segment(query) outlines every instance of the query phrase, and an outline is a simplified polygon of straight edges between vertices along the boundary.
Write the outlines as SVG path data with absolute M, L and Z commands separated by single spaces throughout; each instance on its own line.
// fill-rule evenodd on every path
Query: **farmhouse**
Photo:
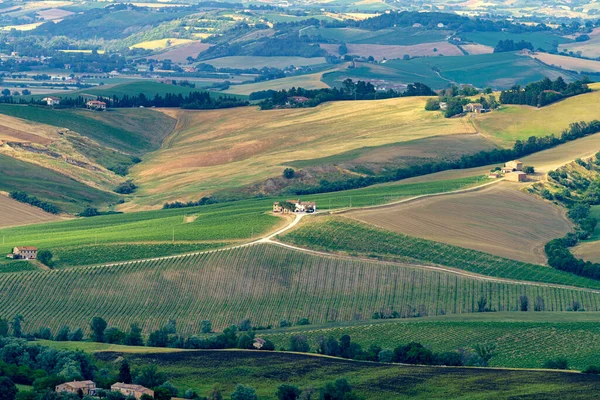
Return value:
M 287 200 L 283 203 L 278 202 L 274 202 L 273 207 L 273 213 L 283 213 L 285 214 L 290 212 L 301 213 L 312 213 L 316 212 L 316 202 L 303 202 L 299 200 Z
M 71 393 L 78 394 L 80 389 L 84 395 L 96 395 L 97 390 L 95 382 L 89 380 L 84 381 L 79 381 L 67 382 L 56 386 L 55 391 L 59 393 Z
M 128 397 L 133 397 L 138 400 L 145 394 L 154 397 L 154 391 L 143 386 L 134 384 L 127 384 L 119 382 L 111 385 L 111 392 L 119 392 L 124 395 Z
M 310 99 L 306 97 L 302 96 L 291 96 L 293 97 L 289 97 L 289 100 L 294 103 L 304 103 L 309 101 Z
M 527 173 L 520 171 L 514 171 L 516 172 L 511 172 L 506 174 L 505 177 L 506 180 L 511 181 L 519 182 L 526 181 L 527 177 Z
M 52 96 L 50 96 L 42 99 L 42 101 L 46 103 L 48 106 L 52 106 L 59 105 L 60 103 L 60 98 Z
M 478 103 L 468 103 L 464 108 L 464 109 L 466 112 L 477 113 L 481 113 L 485 112 L 482 104 Z
M 506 173 L 509 172 L 518 171 L 522 171 L 523 169 L 523 164 L 521 161 L 517 160 L 506 162 L 505 165 L 502 169 L 502 171 Z
M 21 246 L 19 247 L 14 247 L 12 255 L 12 258 L 17 259 L 25 259 L 27 260 L 32 259 L 36 259 L 37 257 L 38 250 L 36 247 L 28 246 Z
M 86 103 L 87 108 L 93 110 L 97 110 L 102 111 L 106 110 L 106 103 L 102 101 L 95 100 L 91 100 Z

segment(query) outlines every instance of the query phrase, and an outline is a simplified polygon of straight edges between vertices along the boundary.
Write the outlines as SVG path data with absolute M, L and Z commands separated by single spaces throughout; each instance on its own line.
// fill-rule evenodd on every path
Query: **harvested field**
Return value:
M 600 28 L 595 28 L 591 34 L 589 34 L 590 40 L 582 42 L 576 42 L 565 44 L 560 45 L 559 48 L 560 51 L 571 51 L 576 53 L 579 52 L 585 57 L 594 58 L 600 57 Z
M 469 55 L 490 54 L 494 52 L 494 47 L 478 44 L 470 44 L 468 45 L 461 45 L 460 47 L 464 49 Z
M 293 87 L 301 87 L 307 89 L 314 89 L 329 88 L 329 86 L 321 80 L 323 72 L 311 74 L 303 75 L 261 82 L 238 85 L 234 85 L 224 92 L 230 94 L 249 95 L 254 92 L 266 90 L 276 90 L 289 89 Z
M 171 38 L 165 38 L 163 39 L 153 40 L 137 43 L 129 48 L 139 48 L 151 50 L 157 50 L 162 49 L 169 48 L 181 45 L 186 45 L 192 43 L 193 41 L 189 39 Z
M 49 9 L 36 12 L 39 16 L 46 20 L 52 20 L 61 19 L 71 15 L 75 13 L 65 10 L 55 8 L 53 9 Z
M 582 72 L 591 72 L 596 73 L 600 72 L 600 61 L 590 60 L 545 53 L 536 53 L 531 55 L 532 58 L 537 59 L 546 64 L 564 69 Z
M 165 139 L 162 149 L 149 155 L 132 169 L 132 174 L 141 188 L 136 202 L 157 206 L 173 199 L 197 199 L 218 189 L 238 187 L 262 181 L 270 177 L 280 175 L 288 162 L 326 157 L 369 146 L 378 146 L 433 136 L 473 133 L 473 127 L 464 119 L 445 119 L 438 113 L 424 112 L 425 98 L 400 98 L 378 101 L 332 102 L 314 108 L 261 111 L 255 108 L 239 108 L 232 114 L 230 110 L 192 111 L 168 109 L 162 111 L 179 120 L 174 132 Z
M 418 56 L 437 56 L 441 55 L 448 56 L 461 56 L 463 54 L 457 47 L 446 42 L 434 42 L 406 46 L 398 45 L 357 44 L 347 44 L 348 54 L 367 57 L 372 55 L 376 60 L 401 58 L 408 53 L 411 57 Z M 339 55 L 339 44 L 321 44 L 320 46 L 332 54 Z
M 572 252 L 576 257 L 581 258 L 587 261 L 595 262 L 596 263 L 600 263 L 600 241 L 591 241 L 589 242 L 584 242 L 575 247 Z
M 435 197 L 378 209 L 350 212 L 349 216 L 358 220 L 400 233 L 463 247 L 525 262 L 542 264 L 546 262 L 543 246 L 550 240 L 564 235 L 572 229 L 572 225 L 559 208 L 518 190 L 521 186 L 503 182 L 475 192 Z
M 326 62 L 324 57 L 316 57 L 312 58 L 300 57 L 284 57 L 240 56 L 230 56 L 207 60 L 206 63 L 212 65 L 216 68 L 235 68 L 246 69 L 255 68 L 260 69 L 264 67 L 270 67 L 283 69 L 292 65 L 297 66 L 308 66 L 321 64 L 325 64 Z
M 195 58 L 200 53 L 206 50 L 212 46 L 212 44 L 203 43 L 199 41 L 194 43 L 193 43 L 174 48 L 160 54 L 152 56 L 152 58 L 158 60 L 162 60 L 169 59 L 174 62 L 181 63 L 185 62 L 187 57 L 191 56 Z
M 4 195 L 0 194 L 0 228 L 25 225 L 60 220 L 62 217 L 45 212 L 38 208 L 22 203 L 16 201 Z

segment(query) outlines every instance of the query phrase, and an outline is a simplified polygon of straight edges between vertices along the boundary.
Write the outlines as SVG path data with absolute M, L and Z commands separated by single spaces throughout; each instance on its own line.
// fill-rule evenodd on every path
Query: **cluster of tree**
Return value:
M 543 197 L 559 202 L 568 208 L 568 217 L 576 223 L 577 228 L 575 232 L 571 232 L 561 238 L 555 239 L 547 243 L 545 247 L 549 265 L 557 269 L 594 279 L 600 279 L 600 264 L 576 258 L 571 252 L 569 248 L 574 246 L 581 240 L 588 238 L 594 231 L 598 223 L 597 219 L 590 214 L 591 206 L 600 204 L 600 153 L 597 153 L 594 160 L 585 161 L 578 158 L 577 163 L 585 168 L 596 172 L 595 178 L 568 172 L 565 167 L 554 171 L 550 171 L 548 175 L 562 190 L 554 194 L 546 189 L 541 193 Z
M 210 197 L 203 197 L 197 201 L 189 201 L 185 203 L 177 201 L 170 203 L 168 202 L 163 205 L 163 209 L 170 209 L 190 207 L 200 206 L 217 203 L 218 201 L 209 196 Z
M 339 181 L 322 180 L 318 185 L 310 186 L 290 186 L 285 194 L 296 195 L 304 195 L 328 192 L 333 192 L 369 186 L 380 183 L 402 180 L 407 178 L 439 172 L 451 169 L 461 169 L 477 167 L 512 160 L 574 140 L 596 133 L 600 131 L 600 121 L 595 120 L 588 123 L 584 122 L 574 123 L 558 137 L 553 134 L 548 136 L 540 137 L 532 136 L 526 141 L 517 140 L 512 149 L 496 149 L 480 152 L 470 155 L 464 155 L 458 160 L 446 160 L 416 165 L 406 168 L 400 168 L 390 173 L 377 176 L 365 176 Z
M 255 92 L 250 95 L 250 99 L 265 99 L 260 104 L 261 109 L 271 109 L 275 107 L 287 106 L 292 107 L 313 107 L 324 102 L 340 100 L 370 100 L 400 97 L 421 96 L 435 96 L 436 94 L 433 90 L 426 85 L 417 82 L 412 84 L 409 84 L 404 92 L 399 92 L 391 89 L 385 92 L 378 92 L 370 82 L 360 81 L 355 82 L 350 79 L 346 79 L 343 83 L 341 88 L 332 88 L 311 90 L 302 88 L 293 88 L 286 90 L 275 91 L 271 90 Z M 300 101 L 296 99 L 298 97 L 308 98 L 308 100 Z
M 130 194 L 134 192 L 137 188 L 137 186 L 130 180 L 126 180 L 128 181 L 123 182 L 116 187 L 114 191 L 119 194 Z
M 531 51 L 535 50 L 531 42 L 527 42 L 523 40 L 515 43 L 512 39 L 508 39 L 506 40 L 500 40 L 494 49 L 494 53 L 519 51 L 526 49 Z
M 14 200 L 32 205 L 32 206 L 40 208 L 48 213 L 57 214 L 61 211 L 58 207 L 51 203 L 41 200 L 34 196 L 31 196 L 26 193 L 22 191 L 13 191 L 8 195 Z
M 566 98 L 591 91 L 588 86 L 589 80 L 587 77 L 567 84 L 562 77 L 558 77 L 555 81 L 546 78 L 540 81 L 531 83 L 524 88 L 518 85 L 513 86 L 512 88 L 501 92 L 500 102 L 504 104 L 520 104 L 541 107 Z
M 338 341 L 333 336 L 317 338 L 317 345 L 316 352 L 320 354 L 351 359 L 378 362 L 429 365 L 462 366 L 487 366 L 494 353 L 495 348 L 494 344 L 483 344 L 474 346 L 473 351 L 462 349 L 452 352 L 436 353 L 416 342 L 412 342 L 406 345 L 399 346 L 394 349 L 384 349 L 377 345 L 371 345 L 367 350 L 363 350 L 359 344 L 353 343 L 349 335 L 342 335 Z M 289 350 L 296 352 L 310 352 L 310 345 L 306 335 L 298 334 L 290 337 Z

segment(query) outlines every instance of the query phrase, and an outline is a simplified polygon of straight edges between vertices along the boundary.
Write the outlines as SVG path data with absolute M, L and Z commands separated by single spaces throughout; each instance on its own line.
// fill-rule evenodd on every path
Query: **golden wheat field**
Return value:
M 544 264 L 546 260 L 543 247 L 551 239 L 562 236 L 571 230 L 572 226 L 560 208 L 521 191 L 522 184 L 502 182 L 479 191 L 426 198 L 422 200 L 371 210 L 360 210 L 346 214 L 352 218 L 395 232 L 459 246 L 525 262 Z
M 377 146 L 433 136 L 475 133 L 472 125 L 465 119 L 444 119 L 440 113 L 424 112 L 425 98 L 414 97 L 374 101 L 336 102 L 324 104 L 314 108 L 261 111 L 256 108 L 239 108 L 234 111 L 226 110 L 197 111 L 166 109 L 162 111 L 178 120 L 176 128 L 165 140 L 161 149 L 146 156 L 143 161 L 132 169 L 133 178 L 140 186 L 138 198 L 132 206 L 159 206 L 165 201 L 176 199 L 197 199 L 218 189 L 238 187 L 258 182 L 281 174 L 287 162 L 325 157 L 368 146 Z

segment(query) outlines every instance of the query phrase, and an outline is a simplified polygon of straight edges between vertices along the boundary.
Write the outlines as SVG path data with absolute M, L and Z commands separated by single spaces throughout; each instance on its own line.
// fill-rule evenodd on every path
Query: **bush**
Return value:
M 568 360 L 564 358 L 557 358 L 555 359 L 547 360 L 544 365 L 544 368 L 550 369 L 554 369 L 567 370 L 568 368 Z
M 283 172 L 283 177 L 287 179 L 291 179 L 295 176 L 295 172 L 294 169 L 290 168 L 286 168 Z
M 309 319 L 307 318 L 301 318 L 297 321 L 297 325 L 301 326 L 304 325 L 309 325 L 310 323 Z
M 299 352 L 309 352 L 310 348 L 310 346 L 306 337 L 307 336 L 301 335 L 293 335 L 290 339 L 290 344 L 289 349 L 290 351 Z
M 53 264 L 52 260 L 53 256 L 52 252 L 48 250 L 45 249 L 38 252 L 37 259 L 43 264 L 49 267 L 51 267 Z
M 238 384 L 235 389 L 231 394 L 231 400 L 257 400 L 258 398 L 256 394 L 256 390 L 249 386 L 245 386 L 241 384 Z
M 583 373 L 590 374 L 600 374 L 600 366 L 592 365 L 591 365 L 583 371 Z
M 523 168 L 523 172 L 525 172 L 527 174 L 531 174 L 535 173 L 535 170 L 533 166 L 524 166 Z
M 127 181 L 122 183 L 114 190 L 116 193 L 123 194 L 130 194 L 134 192 L 137 188 L 137 186 L 130 180 Z
M 97 208 L 89 207 L 79 214 L 79 215 L 83 217 L 89 217 L 101 215 Z

